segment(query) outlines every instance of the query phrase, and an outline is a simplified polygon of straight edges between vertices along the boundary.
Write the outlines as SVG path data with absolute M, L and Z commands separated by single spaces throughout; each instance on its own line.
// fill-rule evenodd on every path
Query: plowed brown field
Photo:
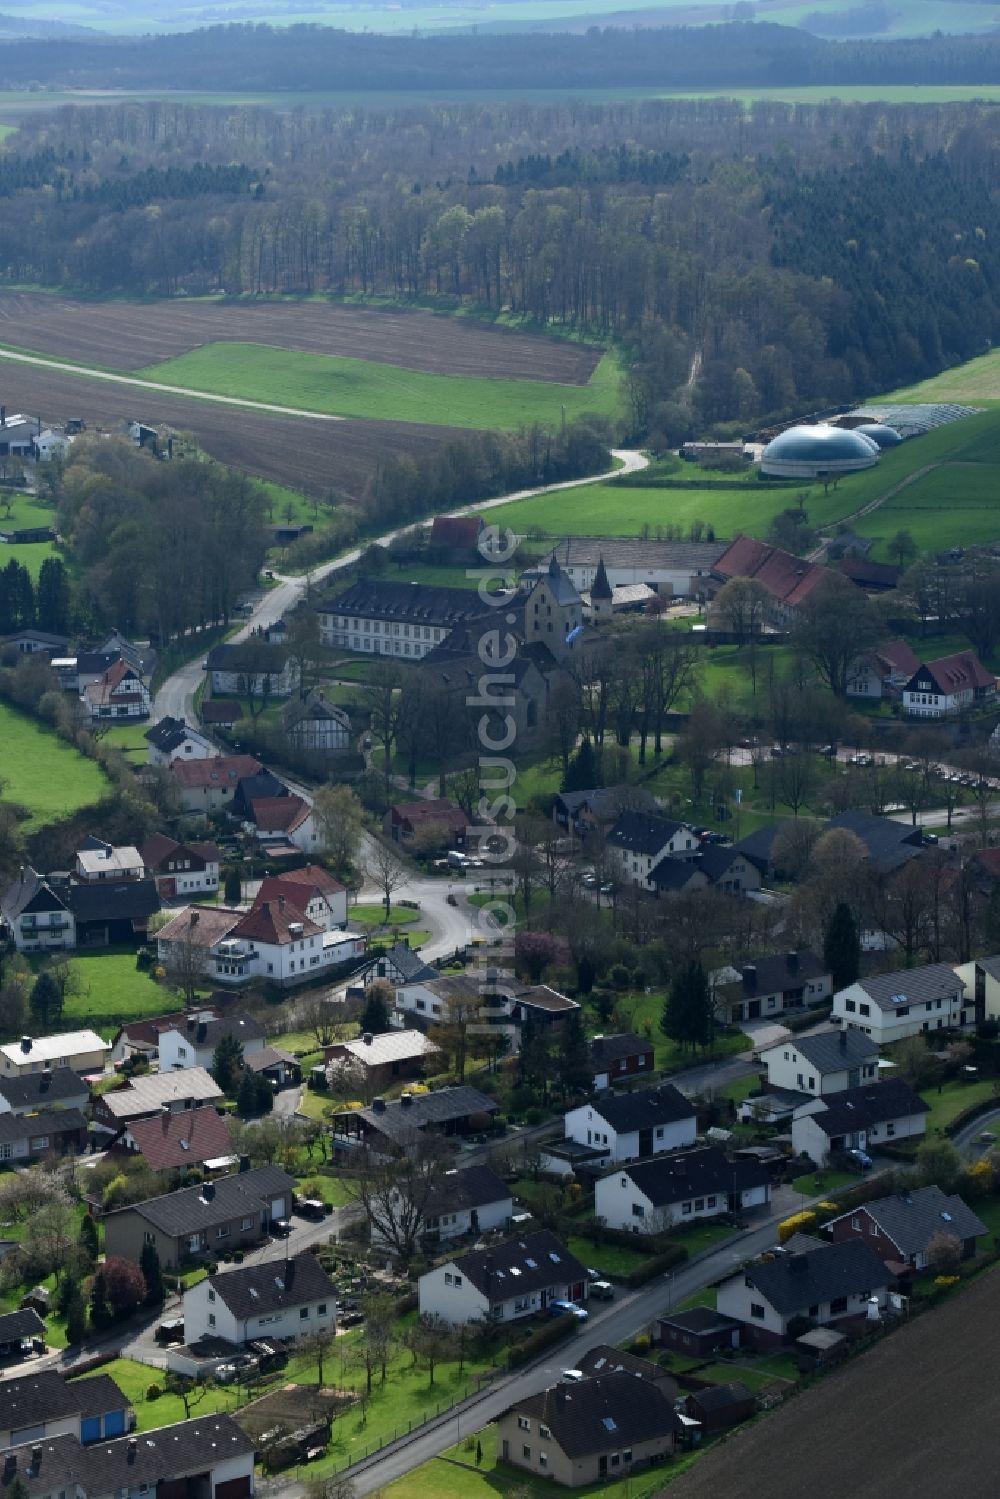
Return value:
M 134 417 L 155 425 L 163 424 L 194 433 L 205 450 L 220 461 L 310 494 L 334 487 L 357 497 L 380 459 L 398 451 L 418 455 L 466 432 L 450 428 L 367 420 L 324 421 L 240 409 L 182 395 L 163 394 L 105 380 L 44 369 L 0 357 L 0 401 L 11 411 L 39 414 L 45 421 L 62 421 L 71 416 L 83 417 L 88 423 L 110 426 L 123 418 Z
M 370 360 L 425 372 L 504 379 L 526 379 L 586 385 L 603 350 L 425 311 L 367 308 L 320 302 L 186 302 L 181 299 L 145 304 L 79 302 L 42 293 L 0 292 L 0 343 L 95 366 L 123 370 L 143 368 L 211 342 L 232 341 Z

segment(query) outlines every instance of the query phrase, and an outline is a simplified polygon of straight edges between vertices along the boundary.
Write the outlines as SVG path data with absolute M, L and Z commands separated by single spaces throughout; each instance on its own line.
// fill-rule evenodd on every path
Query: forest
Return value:
M 492 104 L 312 113 L 161 103 L 66 108 L 27 122 L 0 156 L 0 190 L 11 202 L 0 223 L 0 281 L 65 287 L 89 294 L 363 295 L 455 305 L 622 341 L 630 353 L 631 430 L 678 441 L 705 424 L 749 425 L 807 408 L 858 399 L 926 377 L 986 350 L 1000 334 L 1000 116 L 987 106 L 759 105 L 750 115 L 732 101 L 674 101 L 603 105 Z
M 441 89 L 605 88 L 611 86 L 649 86 L 664 90 L 789 85 L 994 83 L 1000 74 L 1000 36 L 944 36 L 892 41 L 873 39 L 842 41 L 814 36 L 799 28 L 760 22 L 734 22 L 701 27 L 590 29 L 583 35 L 538 32 L 491 35 L 461 34 L 410 37 L 352 33 L 310 24 L 273 28 L 260 24 L 216 26 L 194 33 L 137 38 L 103 37 L 7 42 L 0 60 L 0 88 L 40 83 L 65 87 L 167 88 L 258 91 Z

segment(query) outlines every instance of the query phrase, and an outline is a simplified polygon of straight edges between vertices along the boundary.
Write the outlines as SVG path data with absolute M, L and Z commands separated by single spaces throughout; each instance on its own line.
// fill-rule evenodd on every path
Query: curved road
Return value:
M 307 587 L 353 565 L 360 557 L 362 548 L 356 548 L 314 569 L 310 574 L 284 577 L 259 600 L 250 618 L 231 638 L 235 642 L 246 638 L 253 629 L 271 625 L 296 606 Z M 195 659 L 179 669 L 163 682 L 154 698 L 154 720 L 169 715 L 196 724 L 194 696 L 203 676 L 200 660 Z M 618 474 L 638 471 L 648 466 L 648 459 L 637 450 L 614 450 L 614 456 L 622 463 L 620 468 L 598 475 L 515 492 L 488 501 L 471 504 L 448 514 L 460 515 L 489 510 L 513 501 L 603 481 Z M 388 546 L 395 537 L 411 527 L 397 527 L 364 543 L 365 547 L 372 544 Z

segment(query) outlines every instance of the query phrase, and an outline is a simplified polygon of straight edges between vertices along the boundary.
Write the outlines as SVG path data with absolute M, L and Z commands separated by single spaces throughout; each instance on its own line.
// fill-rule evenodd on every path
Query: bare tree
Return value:
M 385 909 L 385 920 L 388 925 L 391 913 L 391 900 L 393 893 L 405 883 L 406 873 L 393 849 L 381 839 L 373 837 L 370 842 L 366 860 L 366 875 L 381 891 Z
M 429 1377 L 429 1384 L 433 1386 L 436 1366 L 447 1358 L 452 1347 L 454 1329 L 438 1315 L 423 1314 L 408 1332 L 407 1343 L 413 1356 L 414 1363 L 426 1369 Z
M 373 1240 L 383 1245 L 405 1263 L 412 1259 L 432 1204 L 441 1191 L 441 1179 L 452 1160 L 451 1150 L 439 1136 L 414 1131 L 402 1155 L 387 1157 L 366 1148 L 354 1160 L 358 1172 L 348 1187 L 364 1210 Z
M 324 1384 L 324 1370 L 326 1362 L 336 1347 L 336 1325 L 314 1329 L 299 1341 L 298 1351 L 308 1361 L 316 1364 L 318 1384 L 321 1388 Z
M 361 687 L 361 697 L 370 709 L 372 734 L 382 747 L 386 774 L 392 771 L 393 752 L 397 739 L 401 693 L 404 678 L 401 664 L 389 657 L 379 657 L 371 665 L 366 682 Z

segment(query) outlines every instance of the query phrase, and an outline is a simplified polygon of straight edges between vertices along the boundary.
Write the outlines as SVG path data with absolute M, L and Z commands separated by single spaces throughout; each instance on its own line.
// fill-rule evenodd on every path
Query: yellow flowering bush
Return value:
M 784 1244 L 797 1233 L 806 1232 L 816 1225 L 817 1217 L 816 1211 L 804 1210 L 785 1219 L 778 1225 L 778 1236 L 780 1244 Z

